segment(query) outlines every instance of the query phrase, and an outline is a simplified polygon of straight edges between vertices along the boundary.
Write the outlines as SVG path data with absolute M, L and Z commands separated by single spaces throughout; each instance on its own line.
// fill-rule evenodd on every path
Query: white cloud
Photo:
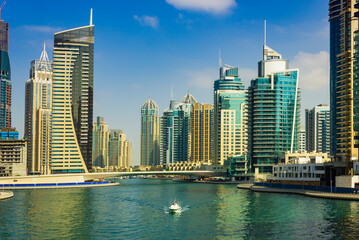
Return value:
M 237 5 L 235 0 L 166 0 L 167 3 L 174 6 L 176 8 L 180 10 L 187 10 L 198 11 L 207 12 L 213 14 L 224 14 L 229 12 L 231 8 L 235 7 Z
M 38 32 L 45 33 L 54 33 L 58 32 L 62 30 L 62 28 L 58 27 L 47 26 L 31 25 L 25 25 L 21 27 L 28 31 Z
M 213 88 L 213 84 L 216 79 L 218 79 L 218 74 L 219 74 L 218 70 L 210 68 L 206 68 L 208 69 L 196 70 L 186 70 L 185 73 L 187 77 L 189 80 L 189 85 L 194 86 L 200 88 L 209 89 Z
M 149 26 L 153 28 L 157 29 L 159 25 L 159 21 L 158 17 L 154 16 L 150 16 L 144 15 L 140 17 L 141 16 L 135 15 L 134 14 L 134 19 L 139 22 L 142 26 Z
M 294 68 L 299 68 L 300 72 L 299 79 L 299 84 L 302 89 L 311 91 L 315 90 L 319 90 L 324 88 L 328 88 L 329 82 L 329 72 L 328 74 L 329 66 L 329 53 L 325 51 L 321 51 L 317 53 L 311 53 L 299 52 L 294 58 L 291 64 Z

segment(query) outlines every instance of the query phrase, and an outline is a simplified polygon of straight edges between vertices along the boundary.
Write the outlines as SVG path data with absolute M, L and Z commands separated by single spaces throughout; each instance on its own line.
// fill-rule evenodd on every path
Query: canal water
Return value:
M 182 183 L 176 183 L 168 180 L 135 179 L 119 180 L 120 186 L 110 187 L 66 189 L 32 190 L 20 190 L 14 191 L 15 196 L 11 199 L 0 202 L 0 239 L 359 239 L 359 202 L 318 199 L 297 195 L 262 193 L 258 193 L 237 189 L 235 185 L 225 185 Z M 172 199 L 177 199 L 184 208 L 183 212 L 179 214 L 168 214 L 167 209 Z

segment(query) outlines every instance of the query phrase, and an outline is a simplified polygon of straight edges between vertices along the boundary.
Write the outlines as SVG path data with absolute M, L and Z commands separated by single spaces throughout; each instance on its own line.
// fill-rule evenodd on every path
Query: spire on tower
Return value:
M 93 17 L 93 10 L 91 7 L 90 16 L 90 26 L 94 25 L 93 24 L 93 19 L 92 21 Z
M 171 86 L 171 100 L 173 100 L 173 94 L 172 83 Z
M 46 45 L 44 41 L 43 46 L 43 50 L 40 57 L 40 61 L 45 61 L 49 62 L 48 53 L 47 55 L 46 49 Z

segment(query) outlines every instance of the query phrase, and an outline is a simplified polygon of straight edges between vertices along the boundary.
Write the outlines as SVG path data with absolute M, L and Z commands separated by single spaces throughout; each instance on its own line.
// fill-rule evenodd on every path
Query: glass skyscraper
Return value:
M 64 173 L 85 172 L 92 168 L 92 147 L 93 125 L 93 76 L 94 54 L 94 26 L 91 18 L 89 26 L 80 27 L 55 33 L 54 40 L 53 67 L 53 116 L 52 127 L 53 131 L 52 136 L 52 173 Z
M 238 67 L 233 67 L 226 65 L 224 66 L 220 66 L 220 78 L 214 82 L 214 131 L 213 129 L 214 144 L 213 151 L 214 163 L 223 165 L 228 158 L 229 157 L 237 155 L 245 155 L 247 151 L 247 131 L 246 127 L 247 122 L 246 117 L 246 91 L 243 83 L 239 77 L 238 72 Z
M 9 24 L 0 19 L 0 128 L 11 128 L 11 94 L 12 90 L 11 77 L 11 73 L 9 56 L 8 52 L 9 32 Z
M 277 164 L 278 156 L 287 151 L 293 152 L 298 151 L 299 143 L 298 135 L 300 124 L 300 101 L 298 85 L 298 69 L 288 69 L 288 60 L 282 59 L 281 55 L 264 44 L 263 55 L 263 60 L 259 62 L 258 78 L 251 81 L 251 85 L 248 89 L 248 132 L 249 156 L 251 164 L 251 172 L 257 171 L 261 174 L 271 173 L 273 164 Z
M 152 100 L 150 99 L 145 102 L 141 108 L 141 162 L 140 162 L 142 166 L 155 166 L 160 164 L 160 121 L 158 105 Z
M 170 102 L 170 105 L 168 109 L 164 111 L 163 115 L 161 118 L 161 143 L 160 154 L 161 164 L 165 164 L 188 161 L 189 153 L 189 130 L 191 107 L 192 103 L 184 102 L 178 102 L 172 99 Z

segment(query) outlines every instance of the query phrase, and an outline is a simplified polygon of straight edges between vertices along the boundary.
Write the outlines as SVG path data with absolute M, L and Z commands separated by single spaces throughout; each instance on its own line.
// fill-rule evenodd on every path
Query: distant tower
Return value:
M 244 84 L 239 77 L 238 71 L 238 67 L 234 67 L 226 65 L 220 66 L 219 73 L 219 79 L 214 82 L 214 122 L 213 137 L 214 144 L 213 148 L 214 154 L 214 163 L 223 165 L 228 158 L 235 155 L 245 155 L 247 151 L 246 116 L 246 91 L 244 87 Z
M 213 161 L 213 150 L 212 152 L 213 144 L 212 132 L 213 130 L 213 105 L 203 103 L 201 104 L 196 102 L 193 103 L 191 108 L 190 127 L 190 162 L 196 162 L 209 163 Z
M 127 140 L 126 141 L 126 136 L 123 132 L 122 130 L 115 129 L 110 131 L 109 146 L 109 166 L 117 168 L 128 168 L 130 165 L 132 150 L 132 143 Z
M 8 52 L 9 32 L 9 24 L 0 19 L 0 128 L 11 128 L 11 93 L 12 89 L 11 78 L 11 72 L 9 56 Z M 5 3 L 5 1 L 0 8 L 0 13 Z
M 42 52 L 39 60 L 35 60 L 31 62 L 30 77 L 26 83 L 25 102 L 25 119 L 24 138 L 27 139 L 27 167 L 29 174 L 50 174 L 51 152 L 51 142 L 52 122 L 51 123 L 52 114 L 52 62 L 50 62 L 44 44 L 44 48 Z
M 161 164 L 165 164 L 188 161 L 190 151 L 189 147 L 190 139 L 190 132 L 189 125 L 191 110 L 192 102 L 196 100 L 194 98 L 191 94 L 190 96 L 185 96 L 184 102 L 180 102 L 171 99 L 169 108 L 165 110 L 161 119 L 161 148 L 160 152 Z
M 93 150 L 92 148 L 93 160 L 92 165 L 95 166 L 104 168 L 105 166 L 109 166 L 108 156 L 109 136 L 109 126 L 104 122 L 104 118 L 99 116 L 93 126 Z
M 75 173 L 88 172 L 92 167 L 93 105 L 93 81 L 94 59 L 94 26 L 90 20 L 91 25 L 86 26 L 63 31 L 56 33 L 54 37 L 53 66 L 56 70 L 53 74 L 53 111 L 57 115 L 53 114 L 52 155 L 52 173 Z
M 305 109 L 306 125 L 306 150 L 309 152 L 321 152 L 330 154 L 330 142 L 331 138 L 330 133 L 330 107 L 325 104 L 321 104 L 311 109 Z
M 141 108 L 141 160 L 140 164 L 143 166 L 155 166 L 160 164 L 160 121 L 158 105 L 152 100 L 150 99 L 145 102 Z

